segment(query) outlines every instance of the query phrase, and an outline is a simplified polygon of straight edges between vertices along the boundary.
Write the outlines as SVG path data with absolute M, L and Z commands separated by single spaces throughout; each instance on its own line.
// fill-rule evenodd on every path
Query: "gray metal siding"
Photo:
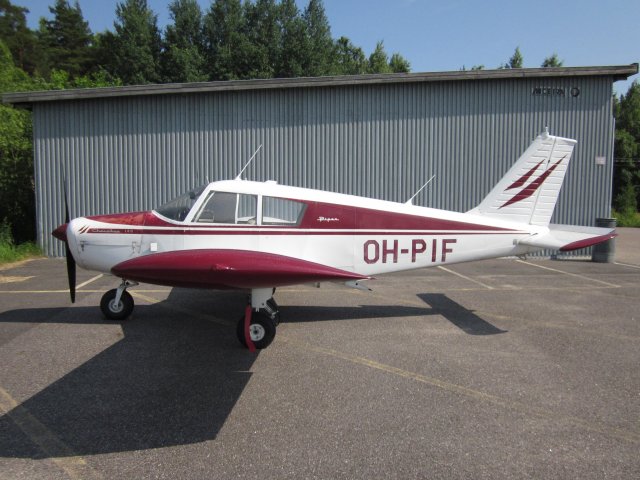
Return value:
M 205 181 L 233 178 L 261 143 L 262 149 L 244 176 L 253 180 L 275 179 L 283 183 L 404 202 L 433 174 L 437 176 L 413 203 L 464 212 L 479 203 L 535 136 L 548 125 L 552 134 L 579 140 L 552 222 L 593 225 L 596 217 L 609 215 L 610 205 L 613 145 L 612 77 L 539 78 L 362 85 L 310 88 L 253 90 L 96 99 L 35 103 L 33 107 L 37 203 L 38 241 L 49 255 L 63 255 L 63 246 L 49 234 L 63 219 L 62 176 L 67 173 L 71 216 L 150 209 Z M 535 87 L 564 88 L 565 95 L 532 95 Z M 606 156 L 606 166 L 596 166 L 595 157 Z M 573 87 L 581 89 L 578 98 L 569 93 Z

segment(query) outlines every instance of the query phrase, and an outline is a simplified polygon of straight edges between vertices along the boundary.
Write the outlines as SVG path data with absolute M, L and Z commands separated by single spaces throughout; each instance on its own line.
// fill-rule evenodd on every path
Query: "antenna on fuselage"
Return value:
M 254 153 L 249 160 L 244 166 L 240 172 L 236 177 L 235 180 L 241 180 L 242 175 L 246 169 L 251 163 L 262 147 L 262 143 Z
M 436 175 L 434 174 L 415 194 L 407 201 L 404 203 L 407 205 L 412 205 L 412 201 L 428 184 L 434 179 Z

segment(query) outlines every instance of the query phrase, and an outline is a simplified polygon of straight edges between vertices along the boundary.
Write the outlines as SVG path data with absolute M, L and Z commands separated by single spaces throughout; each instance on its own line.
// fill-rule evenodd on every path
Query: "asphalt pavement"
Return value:
M 574 260 L 502 259 L 389 275 L 370 282 L 372 293 L 332 284 L 279 289 L 276 294 L 283 318 L 273 345 L 255 355 L 240 347 L 234 328 L 247 300 L 244 293 L 178 289 L 141 285 L 131 290 L 137 306 L 130 321 L 105 321 L 98 307 L 102 293 L 118 284 L 115 278 L 79 270 L 77 303 L 68 301 L 64 260 L 36 259 L 0 271 L 0 479 L 214 478 L 350 478 L 450 479 L 455 478 L 640 478 L 640 230 L 622 229 L 617 244 L 617 265 Z

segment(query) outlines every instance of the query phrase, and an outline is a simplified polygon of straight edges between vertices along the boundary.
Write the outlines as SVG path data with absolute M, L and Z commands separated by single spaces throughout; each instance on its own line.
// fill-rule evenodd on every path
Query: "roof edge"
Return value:
M 2 96 L 3 103 L 17 105 L 29 105 L 42 102 L 96 99 L 120 97 L 200 93 L 251 90 L 302 88 L 333 87 L 357 85 L 366 85 L 485 80 L 552 77 L 611 76 L 614 80 L 625 80 L 639 71 L 639 63 L 634 63 L 629 65 L 609 66 L 536 68 L 480 70 L 381 74 L 330 76 L 220 81 L 187 83 L 151 84 L 116 87 L 89 88 L 7 93 Z

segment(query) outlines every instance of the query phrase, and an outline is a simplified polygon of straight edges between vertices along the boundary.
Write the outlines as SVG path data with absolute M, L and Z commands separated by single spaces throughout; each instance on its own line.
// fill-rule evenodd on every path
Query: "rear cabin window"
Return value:
M 292 200 L 272 197 L 263 197 L 262 206 L 262 225 L 276 225 L 295 226 L 299 225 L 302 220 L 305 208 L 305 204 L 301 202 Z
M 257 217 L 257 196 L 253 195 L 241 194 L 222 192 L 211 192 L 196 216 L 194 221 L 198 223 L 211 223 L 256 225 Z

